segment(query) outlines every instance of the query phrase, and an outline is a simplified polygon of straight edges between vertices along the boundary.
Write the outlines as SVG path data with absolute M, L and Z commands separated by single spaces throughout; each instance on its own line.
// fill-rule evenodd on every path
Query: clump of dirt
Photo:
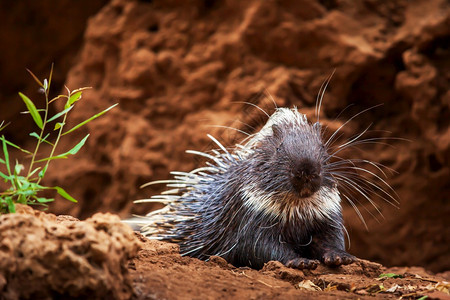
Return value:
M 117 216 L 109 214 L 97 214 L 83 222 L 70 216 L 57 216 L 36 211 L 28 207 L 18 205 L 18 213 L 0 216 L 0 299 L 160 299 L 195 299 L 199 297 L 203 299 L 299 299 L 337 299 L 350 298 L 371 299 L 375 296 L 382 299 L 415 298 L 426 296 L 438 298 L 449 297 L 449 278 L 429 274 L 421 268 L 386 268 L 377 263 L 361 260 L 346 266 L 331 268 L 321 265 L 315 270 L 299 270 L 286 267 L 279 262 L 269 261 L 260 271 L 246 267 L 236 268 L 220 257 L 213 256 L 207 261 L 179 256 L 179 245 L 149 240 L 121 223 Z
M 379 264 L 364 260 L 360 260 L 353 264 L 336 268 L 331 268 L 321 265 L 315 270 L 298 270 L 285 267 L 280 262 L 270 261 L 260 271 L 248 268 L 235 268 L 220 257 L 213 257 L 207 262 L 192 258 L 179 256 L 178 245 L 148 240 L 141 236 L 143 247 L 129 265 L 131 275 L 134 281 L 137 299 L 178 299 L 182 297 L 191 298 L 200 297 L 210 299 L 338 299 L 358 298 L 363 299 L 372 299 L 376 296 L 381 299 L 397 299 L 402 296 L 406 299 L 414 299 L 425 296 L 432 298 L 442 298 L 449 297 L 450 284 L 446 278 L 429 274 L 421 268 L 386 268 Z
M 0 291 L 2 299 L 49 299 L 57 297 L 67 297 L 76 298 L 87 297 L 91 299 L 123 299 L 130 298 L 133 294 L 133 284 L 126 266 L 127 260 L 135 256 L 139 248 L 139 242 L 130 228 L 120 222 L 119 218 L 115 215 L 99 213 L 82 222 L 70 216 L 57 216 L 40 212 L 25 206 L 18 206 L 18 213 L 0 216 Z

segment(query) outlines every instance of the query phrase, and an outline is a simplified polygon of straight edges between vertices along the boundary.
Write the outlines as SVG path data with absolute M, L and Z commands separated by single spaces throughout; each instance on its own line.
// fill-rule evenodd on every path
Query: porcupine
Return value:
M 165 183 L 171 189 L 148 200 L 168 203 L 164 208 L 150 213 L 139 221 L 143 225 L 140 231 L 149 238 L 178 243 L 181 254 L 206 260 L 211 256 L 219 256 L 236 266 L 248 266 L 258 269 L 271 260 L 277 260 L 289 267 L 304 269 L 314 269 L 321 262 L 329 266 L 338 266 L 352 263 L 357 259 L 345 251 L 343 219 L 338 188 L 339 176 L 334 170 L 343 164 L 331 162 L 327 147 L 340 128 L 333 135 L 327 142 L 323 142 L 321 125 L 318 121 L 313 124 L 295 108 L 277 108 L 260 131 L 250 136 L 230 152 L 214 137 L 207 135 L 220 148 L 209 153 L 194 151 L 187 152 L 205 157 L 209 160 L 204 167 L 188 172 L 171 172 L 175 179 L 156 181 L 149 184 Z M 379 185 L 350 176 L 342 182 L 353 187 L 362 184 L 358 190 L 367 200 L 366 189 L 372 187 L 389 194 Z M 346 146 L 361 136 L 357 135 Z M 355 165 L 350 159 L 348 164 Z

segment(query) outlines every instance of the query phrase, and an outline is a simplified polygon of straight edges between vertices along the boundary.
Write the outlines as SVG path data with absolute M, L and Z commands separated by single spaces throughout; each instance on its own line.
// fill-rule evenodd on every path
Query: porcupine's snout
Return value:
M 294 165 L 290 173 L 290 180 L 295 190 L 299 195 L 300 197 L 304 198 L 312 196 L 316 192 L 320 189 L 321 184 L 322 180 L 321 171 L 321 165 L 315 162 L 310 159 L 303 159 Z

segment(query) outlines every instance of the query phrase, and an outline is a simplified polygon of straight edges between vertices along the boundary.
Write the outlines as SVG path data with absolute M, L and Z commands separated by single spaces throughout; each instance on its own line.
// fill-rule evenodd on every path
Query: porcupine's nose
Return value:
M 305 159 L 298 162 L 293 168 L 290 175 L 290 181 L 294 188 L 297 192 L 302 198 L 309 197 L 320 189 L 322 179 L 320 174 L 321 170 L 320 165 L 309 159 Z

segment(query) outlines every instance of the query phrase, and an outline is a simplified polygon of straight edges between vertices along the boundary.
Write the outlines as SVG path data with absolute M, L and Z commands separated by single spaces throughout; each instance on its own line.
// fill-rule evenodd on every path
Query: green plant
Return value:
M 44 186 L 40 184 L 48 168 L 51 161 L 57 159 L 63 159 L 76 154 L 83 146 L 89 136 L 89 133 L 70 150 L 60 154 L 56 154 L 56 149 L 62 137 L 78 129 L 84 125 L 102 115 L 117 105 L 115 104 L 86 120 L 67 130 L 65 128 L 66 123 L 69 113 L 82 97 L 82 92 L 89 88 L 85 87 L 71 91 L 66 87 L 67 95 L 59 95 L 49 100 L 49 93 L 53 71 L 53 64 L 48 79 L 46 79 L 42 82 L 30 71 L 28 71 L 40 87 L 45 95 L 45 108 L 41 109 L 37 109 L 34 103 L 24 93 L 19 93 L 20 97 L 26 105 L 27 109 L 26 113 L 30 115 L 39 129 L 39 132 L 32 132 L 28 135 L 36 139 L 36 145 L 33 151 L 29 151 L 5 139 L 3 135 L 0 138 L 0 152 L 3 152 L 3 158 L 0 157 L 0 167 L 4 165 L 3 171 L 0 168 L 0 177 L 3 178 L 9 187 L 4 191 L 0 192 L 0 213 L 15 212 L 15 204 L 18 203 L 30 205 L 45 205 L 55 199 L 42 197 L 41 198 L 40 193 L 45 190 L 54 190 L 65 199 L 74 202 L 78 202 L 62 188 L 57 186 L 53 187 Z M 31 158 L 26 174 L 22 174 L 26 167 L 17 161 L 13 167 L 10 161 L 8 147 L 12 147 L 21 151 Z M 66 102 L 63 109 L 52 116 L 49 116 L 49 105 L 60 99 L 65 99 Z M 51 148 L 49 156 L 42 153 L 42 147 L 39 146 L 44 143 L 49 144 Z M 1 121 L 0 126 L 0 131 L 8 125 Z M 49 128 L 51 123 L 54 123 L 53 128 Z

